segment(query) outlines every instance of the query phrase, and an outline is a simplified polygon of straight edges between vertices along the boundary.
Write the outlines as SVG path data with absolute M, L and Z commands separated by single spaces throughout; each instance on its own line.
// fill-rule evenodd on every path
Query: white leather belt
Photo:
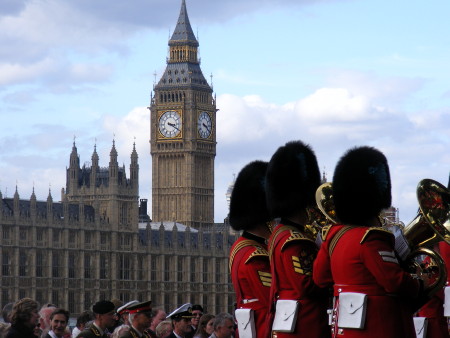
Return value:
M 255 302 L 259 300 L 260 299 L 243 299 L 242 302 L 244 304 Z

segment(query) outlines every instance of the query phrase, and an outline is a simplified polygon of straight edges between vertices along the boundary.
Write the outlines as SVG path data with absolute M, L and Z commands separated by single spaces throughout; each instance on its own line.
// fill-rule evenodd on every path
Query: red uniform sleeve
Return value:
M 245 273 L 242 273 L 243 279 L 241 282 L 247 284 L 246 290 L 252 290 L 254 295 L 253 298 L 256 298 L 265 303 L 268 304 L 269 300 L 269 296 L 271 280 L 271 276 L 269 258 L 261 257 L 253 257 L 246 263 L 241 266 L 241 268 L 245 269 Z
M 361 246 L 361 258 L 364 264 L 374 277 L 379 285 L 383 287 L 387 293 L 392 293 L 407 297 L 418 297 L 420 289 L 420 282 L 412 277 L 400 267 L 399 263 L 395 256 L 393 244 L 387 234 L 374 232 L 367 236 Z
M 313 279 L 316 285 L 320 287 L 326 287 L 330 286 L 334 283 L 331 270 L 331 265 L 330 258 L 328 250 L 328 245 L 325 245 L 325 241 L 321 247 L 313 264 Z

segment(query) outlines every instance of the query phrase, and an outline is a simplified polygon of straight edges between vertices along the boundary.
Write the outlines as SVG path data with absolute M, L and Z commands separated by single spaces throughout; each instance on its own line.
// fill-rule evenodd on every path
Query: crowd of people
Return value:
M 84 312 L 78 316 L 75 327 L 71 330 L 68 325 L 70 316 L 69 312 L 52 304 L 46 304 L 41 307 L 34 299 L 25 298 L 16 302 L 5 305 L 3 309 L 3 322 L 0 331 L 0 338 L 99 338 L 199 338 L 230 338 L 234 335 L 235 323 L 233 316 L 228 313 L 220 313 L 216 315 L 205 313 L 203 307 L 199 304 L 184 304 L 167 315 L 165 310 L 160 307 L 152 307 L 151 301 L 141 302 L 134 300 L 124 304 L 118 300 L 102 300 L 95 303 L 90 310 Z
M 231 195 L 229 221 L 234 230 L 243 232 L 233 245 L 230 254 L 230 272 L 236 296 L 236 310 L 237 332 L 241 337 L 276 338 L 296 337 L 319 338 L 335 337 L 434 338 L 450 338 L 444 310 L 444 287 L 436 291 L 431 287 L 432 278 L 422 267 L 410 272 L 399 254 L 401 243 L 380 216 L 383 210 L 391 207 L 391 181 L 388 162 L 382 151 L 366 146 L 355 147 L 345 152 L 337 164 L 331 184 L 332 217 L 321 212 L 316 200 L 316 195 L 322 183 L 317 159 L 311 146 L 299 141 L 291 141 L 278 148 L 269 162 L 255 161 L 246 165 L 238 175 Z M 449 210 L 443 204 L 441 196 L 435 196 L 438 209 Z M 443 241 L 439 246 L 448 249 L 449 245 Z

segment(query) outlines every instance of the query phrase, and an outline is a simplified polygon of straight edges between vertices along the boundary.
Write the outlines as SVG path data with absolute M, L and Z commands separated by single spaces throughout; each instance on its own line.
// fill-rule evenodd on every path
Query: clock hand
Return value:
M 202 123 L 203 126 L 209 131 L 210 131 L 209 127 L 204 123 Z
M 181 130 L 173 123 L 168 122 L 168 125 L 178 130 Z

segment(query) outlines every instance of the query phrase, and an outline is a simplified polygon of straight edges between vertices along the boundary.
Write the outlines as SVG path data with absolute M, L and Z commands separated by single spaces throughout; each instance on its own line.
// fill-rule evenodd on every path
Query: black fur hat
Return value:
M 255 161 L 246 165 L 239 173 L 234 185 L 231 196 L 229 219 L 231 225 L 234 230 L 249 230 L 262 223 L 269 221 L 270 219 L 266 204 L 265 193 L 265 176 L 268 163 L 261 161 Z
M 315 193 L 320 184 L 320 173 L 316 157 L 310 146 L 305 144 L 300 141 L 291 141 L 280 147 L 273 155 L 269 163 L 266 178 L 266 196 L 269 211 L 273 217 L 287 217 L 292 216 L 306 207 L 315 205 Z
M 351 224 L 358 224 L 358 222 L 365 221 L 378 215 L 381 210 L 391 206 L 391 183 L 388 163 L 386 158 L 383 153 L 376 149 L 371 147 L 364 146 L 350 149 L 342 156 L 337 165 L 334 173 L 332 185 L 333 189 L 333 195 L 337 218 L 341 222 Z

